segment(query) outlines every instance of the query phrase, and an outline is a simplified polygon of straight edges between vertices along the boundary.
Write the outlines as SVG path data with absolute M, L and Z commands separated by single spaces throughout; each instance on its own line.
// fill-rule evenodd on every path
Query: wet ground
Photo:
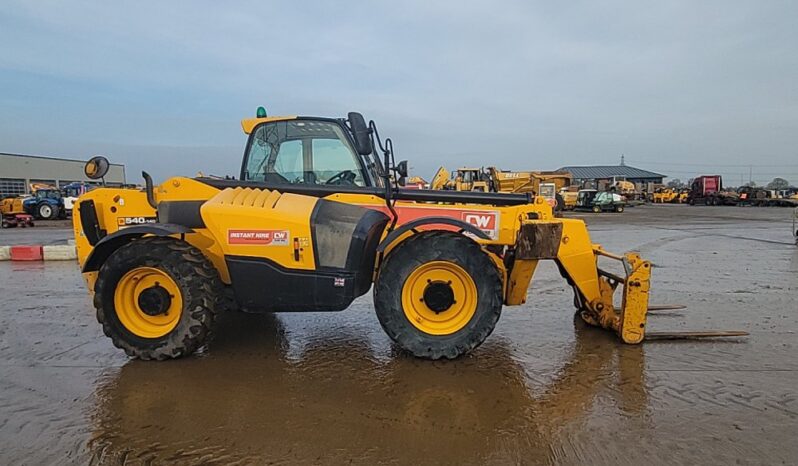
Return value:
M 72 233 L 71 229 L 72 225 L 71 219 L 64 220 L 36 220 L 33 228 L 28 227 L 24 228 L 19 227 L 0 229 L 0 246 L 17 245 L 39 245 L 66 244 L 69 239 L 72 239 Z
M 474 354 L 453 362 L 426 362 L 400 354 L 381 330 L 367 295 L 344 312 L 327 314 L 229 315 L 221 322 L 217 337 L 200 356 L 162 363 L 130 361 L 102 335 L 74 263 L 0 263 L 0 464 L 88 463 L 401 464 L 795 464 L 798 459 L 798 253 L 790 232 L 790 213 L 787 209 L 652 206 L 630 209 L 624 214 L 584 214 L 594 239 L 614 251 L 636 249 L 655 263 L 652 303 L 687 303 L 690 309 L 677 315 L 650 317 L 649 330 L 736 329 L 750 331 L 750 337 L 718 341 L 649 342 L 639 346 L 620 345 L 610 334 L 574 322 L 571 294 L 553 266 L 541 267 L 525 307 L 506 308 L 495 332 Z

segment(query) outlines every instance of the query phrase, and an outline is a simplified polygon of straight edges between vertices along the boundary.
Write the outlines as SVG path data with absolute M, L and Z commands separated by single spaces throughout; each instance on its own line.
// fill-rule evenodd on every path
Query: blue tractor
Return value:
M 23 201 L 23 208 L 26 213 L 33 216 L 38 219 L 46 220 L 62 218 L 66 218 L 67 213 L 64 204 L 63 195 L 59 189 L 50 187 L 36 189 L 32 197 L 28 198 Z

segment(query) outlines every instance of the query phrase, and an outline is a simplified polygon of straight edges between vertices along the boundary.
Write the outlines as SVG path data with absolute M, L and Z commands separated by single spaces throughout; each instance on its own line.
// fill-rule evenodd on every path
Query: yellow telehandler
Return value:
M 73 218 L 80 266 L 93 297 L 98 321 L 115 345 L 136 358 L 161 360 L 191 354 L 208 340 L 216 314 L 231 306 L 250 312 L 343 310 L 373 287 L 375 313 L 388 336 L 407 352 L 427 359 L 456 358 L 479 346 L 493 330 L 503 306 L 524 304 L 531 279 L 539 260 L 554 260 L 574 291 L 576 308 L 586 322 L 614 331 L 625 343 L 639 343 L 645 338 L 651 264 L 635 253 L 611 254 L 592 242 L 582 220 L 555 218 L 548 203 L 530 195 L 402 189 L 397 181 L 407 176 L 407 162 L 394 163 L 393 141 L 379 137 L 376 125 L 353 111 L 347 118 L 269 117 L 261 106 L 256 117 L 241 121 L 248 138 L 239 179 L 173 177 L 156 186 L 144 172 L 145 188 L 98 189 L 80 196 Z M 107 160 L 95 157 L 86 164 L 86 175 L 98 179 L 107 168 Z M 600 256 L 623 264 L 619 275 L 597 267 Z M 620 306 L 612 297 L 620 287 Z M 712 336 L 741 334 L 708 332 Z

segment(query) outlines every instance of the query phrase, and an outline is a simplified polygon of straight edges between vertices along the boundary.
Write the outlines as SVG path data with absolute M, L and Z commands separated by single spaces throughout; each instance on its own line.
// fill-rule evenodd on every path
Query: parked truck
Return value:
M 738 189 L 739 201 L 738 205 L 745 206 L 772 207 L 794 207 L 798 206 L 798 195 L 791 190 L 769 190 L 765 188 L 752 186 L 744 186 Z
M 738 201 L 739 197 L 737 193 L 723 190 L 722 179 L 721 175 L 703 175 L 695 178 L 691 184 L 690 191 L 687 197 L 687 202 L 691 205 L 736 205 Z

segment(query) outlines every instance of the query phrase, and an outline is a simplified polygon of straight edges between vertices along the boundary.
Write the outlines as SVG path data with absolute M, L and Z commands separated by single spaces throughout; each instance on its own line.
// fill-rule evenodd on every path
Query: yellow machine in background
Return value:
M 25 212 L 24 201 L 31 197 L 26 195 L 18 197 L 8 197 L 0 200 L 0 227 L 4 228 L 23 227 L 34 227 L 33 216 Z
M 460 168 L 450 174 L 448 170 L 444 167 L 440 167 L 434 176 L 433 180 L 430 184 L 430 189 L 437 190 L 471 191 L 482 192 L 488 192 L 492 191 L 487 173 L 483 168 Z
M 651 196 L 652 203 L 685 203 L 690 190 L 678 190 L 671 188 L 657 188 Z
M 422 178 L 418 176 L 413 176 L 409 178 L 405 184 L 406 187 L 417 189 L 429 189 L 430 185 L 427 181 Z
M 340 311 L 373 287 L 374 309 L 384 330 L 399 347 L 416 356 L 430 359 L 455 358 L 479 346 L 492 331 L 504 305 L 519 305 L 526 302 L 529 285 L 540 260 L 554 260 L 573 290 L 576 309 L 587 323 L 615 331 L 624 343 L 639 343 L 645 338 L 651 264 L 633 252 L 615 256 L 592 243 L 583 220 L 556 218 L 544 200 L 527 195 L 399 189 L 392 181 L 406 176 L 406 162 L 393 163 L 393 141 L 380 139 L 374 122 L 367 125 L 360 114 L 351 112 L 346 120 L 314 117 L 268 117 L 261 107 L 256 118 L 241 121 L 249 139 L 239 179 L 173 177 L 156 186 L 145 172 L 145 189 L 97 189 L 81 196 L 73 217 L 79 262 L 105 334 L 129 355 L 145 359 L 167 359 L 191 354 L 206 342 L 218 313 L 233 306 L 249 312 Z M 102 159 L 88 162 L 86 175 L 102 177 Z M 619 274 L 598 267 L 599 258 L 621 264 Z M 619 287 L 620 305 L 613 297 Z
M 571 184 L 572 178 L 571 174 L 567 172 L 537 171 L 520 172 L 506 171 L 502 171 L 495 167 L 489 167 L 488 172 L 496 187 L 496 192 L 521 193 L 526 193 L 530 192 L 541 193 L 540 184 L 552 184 L 557 192 L 563 188 L 567 188 Z
M 652 195 L 652 203 L 672 203 L 679 200 L 679 193 L 671 188 L 658 188 Z
M 578 196 L 579 188 L 576 186 L 572 187 L 568 186 L 560 189 L 560 195 L 563 200 L 563 206 L 564 210 L 572 210 L 576 208 L 578 203 Z
M 24 213 L 23 202 L 24 198 L 20 197 L 11 197 L 0 200 L 0 214 L 7 215 Z
M 439 168 L 433 177 L 430 183 L 430 189 L 435 190 L 442 190 L 447 189 L 450 179 L 449 171 L 444 167 L 439 167 Z
M 572 176 L 566 172 L 522 172 L 502 171 L 495 167 L 481 168 L 461 168 L 452 173 L 451 177 L 445 167 L 440 167 L 433 178 L 430 189 L 440 189 L 460 191 L 472 191 L 508 193 L 529 193 L 543 198 L 553 207 L 557 205 L 557 193 L 571 184 Z

